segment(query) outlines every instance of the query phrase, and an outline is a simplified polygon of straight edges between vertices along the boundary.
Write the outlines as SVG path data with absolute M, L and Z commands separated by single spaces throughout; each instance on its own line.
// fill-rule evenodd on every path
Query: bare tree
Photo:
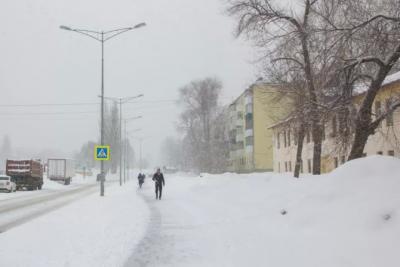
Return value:
M 379 114 L 373 114 L 372 109 L 374 101 L 386 78 L 392 70 L 397 69 L 400 56 L 400 2 L 391 0 L 381 1 L 361 0 L 344 2 L 330 0 L 334 2 L 340 3 L 342 8 L 342 13 L 349 12 L 352 16 L 337 23 L 330 21 L 331 30 L 340 33 L 340 37 L 346 41 L 347 46 L 351 48 L 345 59 L 346 65 L 343 71 L 349 76 L 345 88 L 343 89 L 352 90 L 355 84 L 364 83 L 364 96 L 360 105 L 355 108 L 356 112 L 353 125 L 354 131 L 353 141 L 349 156 L 349 160 L 362 157 L 365 146 L 369 136 L 374 134 L 380 123 L 400 105 L 400 100 L 393 101 L 386 111 Z
M 319 96 L 318 88 L 324 88 L 324 85 L 317 86 L 317 75 L 323 73 L 322 70 L 326 72 L 328 68 L 324 65 L 319 53 L 312 52 L 322 37 L 315 30 L 315 22 L 314 13 L 312 13 L 313 6 L 317 4 L 318 0 L 303 0 L 303 6 L 298 16 L 290 10 L 281 8 L 269 0 L 231 0 L 228 10 L 229 14 L 236 17 L 238 21 L 236 33 L 238 37 L 244 33 L 258 45 L 266 48 L 268 52 L 264 58 L 273 62 L 285 62 L 296 66 L 301 72 L 304 80 L 307 100 L 303 107 L 311 128 L 314 143 L 313 156 L 313 174 L 320 174 L 321 168 L 322 135 L 323 133 L 322 115 L 323 99 Z M 284 49 L 290 44 L 290 49 Z M 328 67 L 333 65 L 331 61 Z
M 212 150 L 213 140 L 212 132 L 213 134 L 214 121 L 217 115 L 218 109 L 218 101 L 222 86 L 220 81 L 214 78 L 208 78 L 201 80 L 193 81 L 187 85 L 180 89 L 180 103 L 183 107 L 183 111 L 180 118 L 180 129 L 184 132 L 185 136 L 184 139 L 190 143 L 190 154 L 195 166 L 201 171 L 207 171 L 209 172 L 213 170 L 213 154 Z

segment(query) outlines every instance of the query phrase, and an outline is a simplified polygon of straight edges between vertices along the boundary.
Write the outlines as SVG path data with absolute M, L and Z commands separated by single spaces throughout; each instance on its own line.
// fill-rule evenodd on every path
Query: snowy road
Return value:
M 78 185 L 76 188 L 66 188 L 68 190 L 52 192 L 46 192 L 42 194 L 36 194 L 12 198 L 0 201 L 0 233 L 4 232 L 14 227 L 47 213 L 78 199 L 94 192 L 97 190 L 97 184 Z

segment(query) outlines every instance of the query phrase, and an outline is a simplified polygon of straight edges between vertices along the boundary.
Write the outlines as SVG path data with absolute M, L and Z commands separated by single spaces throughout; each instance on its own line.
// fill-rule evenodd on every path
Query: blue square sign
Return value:
M 94 154 L 95 160 L 106 161 L 110 160 L 110 146 L 102 146 L 98 145 L 100 146 L 95 146 L 95 149 Z

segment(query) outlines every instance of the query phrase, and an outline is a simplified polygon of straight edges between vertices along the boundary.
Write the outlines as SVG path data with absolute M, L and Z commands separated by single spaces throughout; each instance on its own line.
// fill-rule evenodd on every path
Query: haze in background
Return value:
M 30 155 L 50 151 L 54 154 L 71 154 L 79 149 L 84 142 L 99 139 L 99 117 L 100 71 L 100 43 L 77 33 L 60 30 L 58 26 L 63 25 L 84 29 L 105 30 L 134 25 L 145 21 L 149 26 L 128 32 L 105 43 L 105 94 L 112 97 L 133 96 L 142 93 L 146 96 L 124 106 L 124 117 L 142 115 L 143 119 L 129 123 L 129 130 L 141 128 L 141 132 L 134 133 L 136 137 L 146 136 L 143 146 L 144 154 L 149 157 L 153 164 L 157 164 L 160 143 L 167 135 L 176 135 L 175 124 L 180 110 L 176 103 L 179 88 L 192 80 L 212 76 L 220 78 L 224 84 L 223 100 L 227 103 L 237 96 L 258 77 L 250 62 L 255 56 L 250 44 L 233 38 L 234 22 L 224 14 L 224 2 L 219 0 L 156 0 L 152 1 L 140 0 L 101 1 L 95 0 L 80 1 L 76 0 L 61 1 L 46 0 L 27 1 L 3 0 L 0 12 L 0 95 L 0 138 L 9 134 L 13 150 Z M 24 106 L 32 104 L 67 104 L 72 103 L 89 103 L 85 105 L 59 106 Z M 139 143 L 132 139 L 136 149 Z M 7 107 L 3 105 L 23 105 Z

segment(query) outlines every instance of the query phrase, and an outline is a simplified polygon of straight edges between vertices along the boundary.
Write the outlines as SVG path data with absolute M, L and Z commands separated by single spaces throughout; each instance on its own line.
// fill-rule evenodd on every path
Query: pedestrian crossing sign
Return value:
M 106 161 L 110 160 L 110 146 L 105 146 L 97 145 L 99 146 L 95 146 L 94 154 L 95 160 L 102 161 Z

